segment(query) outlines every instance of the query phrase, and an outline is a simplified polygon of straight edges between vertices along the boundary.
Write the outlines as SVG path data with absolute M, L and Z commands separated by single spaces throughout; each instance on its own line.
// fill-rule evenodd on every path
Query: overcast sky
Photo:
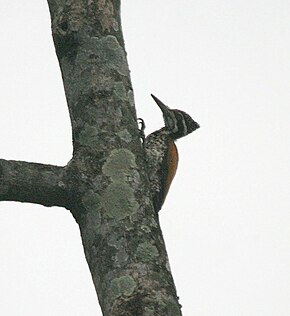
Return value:
M 162 126 L 161 112 L 149 96 L 153 93 L 170 106 L 187 111 L 201 125 L 200 129 L 178 142 L 180 161 L 178 172 L 160 215 L 163 232 L 177 289 L 185 316 L 290 316 L 290 179 L 289 172 L 290 150 L 289 146 L 290 88 L 290 2 L 286 0 L 166 0 L 125 0 L 122 7 L 123 27 L 134 89 L 138 116 L 145 118 L 148 133 Z M 0 36 L 1 40 L 0 65 L 0 158 L 64 165 L 71 157 L 72 149 L 70 123 L 59 69 L 51 37 L 49 13 L 46 1 L 33 0 L 24 1 L 0 0 Z M 29 204 L 0 202 L 0 315 L 11 316 L 41 315 L 46 316 L 101 316 L 94 289 L 84 255 L 77 225 L 67 210 L 60 208 L 50 208 Z

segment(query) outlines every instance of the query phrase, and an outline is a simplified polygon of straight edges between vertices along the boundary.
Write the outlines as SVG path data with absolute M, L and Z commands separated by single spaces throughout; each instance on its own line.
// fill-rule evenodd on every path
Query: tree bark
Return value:
M 73 132 L 73 157 L 66 167 L 61 167 L 22 162 L 0 160 L 0 199 L 37 203 L 47 206 L 58 205 L 69 209 L 79 225 L 86 258 L 89 266 L 104 316 L 169 315 L 176 316 L 181 314 L 180 308 L 169 266 L 164 242 L 159 224 L 158 217 L 154 212 L 150 195 L 143 150 L 139 137 L 131 83 L 120 22 L 120 0 L 48 0 L 52 24 L 52 32 L 57 56 L 60 64 Z
M 65 173 L 65 168 L 56 166 L 19 161 L 15 161 L 0 159 L 0 201 L 10 201 L 27 202 L 39 204 L 46 206 L 60 206 L 68 208 L 70 207 L 70 200 L 66 186 Z

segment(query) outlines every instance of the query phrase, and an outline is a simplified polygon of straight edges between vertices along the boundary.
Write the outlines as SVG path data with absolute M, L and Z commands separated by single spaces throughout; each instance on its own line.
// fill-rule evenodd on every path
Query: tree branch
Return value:
M 140 142 L 129 69 L 126 57 L 120 19 L 120 0 L 48 0 L 52 23 L 52 31 L 55 47 L 61 70 L 72 125 L 73 145 L 73 158 L 67 169 L 70 180 L 70 187 L 78 198 L 72 206 L 71 211 L 79 225 L 86 257 L 104 316 L 167 315 L 181 315 L 175 288 L 169 267 L 167 255 L 158 219 L 152 207 L 143 149 Z
M 52 32 L 57 56 L 60 64 L 72 126 L 74 155 L 86 156 L 96 152 L 102 143 L 106 143 L 113 150 L 117 141 L 126 145 L 126 138 L 128 143 L 130 135 L 136 136 L 136 115 L 134 107 L 133 95 L 123 38 L 121 30 L 120 13 L 120 1 L 113 0 L 78 0 L 72 1 L 48 0 L 52 23 Z
M 14 201 L 34 203 L 46 206 L 69 206 L 69 201 L 64 178 L 64 174 L 65 168 L 56 166 L 20 161 L 16 161 L 0 159 L 0 201 Z
M 48 0 L 52 23 L 52 33 L 61 70 L 72 125 L 73 143 L 73 158 L 66 167 L 62 167 L 26 162 L 0 160 L 0 200 L 37 203 L 47 206 L 63 206 L 70 210 L 79 225 L 86 257 L 104 316 L 167 315 L 179 316 L 181 312 L 157 215 L 153 209 L 143 151 L 139 136 L 129 70 L 126 57 L 120 19 L 120 0 Z

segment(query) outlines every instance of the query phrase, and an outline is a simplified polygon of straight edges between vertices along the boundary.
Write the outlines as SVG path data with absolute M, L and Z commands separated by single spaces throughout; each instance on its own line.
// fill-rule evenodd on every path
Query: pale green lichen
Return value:
M 79 136 L 79 141 L 81 145 L 88 146 L 92 147 L 97 145 L 97 136 L 98 132 L 96 127 L 91 126 L 87 124 L 86 124 L 84 128 L 81 132 Z
M 125 52 L 121 45 L 119 43 L 116 37 L 111 35 L 102 38 L 98 41 L 99 49 L 101 55 L 104 61 L 104 63 L 108 68 L 115 69 L 118 73 L 122 75 L 127 76 L 129 75 L 129 70 L 126 57 Z
M 115 36 L 111 35 L 108 35 L 100 38 L 96 37 L 92 37 L 86 36 L 85 41 L 79 49 L 76 58 L 76 63 L 82 66 L 81 79 L 80 77 L 79 83 L 84 91 L 89 89 L 89 87 L 86 89 L 86 85 L 93 80 L 93 84 L 97 82 L 94 78 L 99 78 L 100 74 L 99 69 L 103 69 L 106 68 L 112 70 L 116 70 L 120 74 L 124 76 L 129 76 L 129 69 L 124 48 L 120 44 Z M 96 77 L 92 77 L 92 72 L 96 73 Z M 104 77 L 105 79 L 110 81 L 110 77 Z
M 137 284 L 134 279 L 130 276 L 121 276 L 123 277 L 113 279 L 111 282 L 110 287 L 110 295 L 112 300 L 114 300 L 119 297 L 122 296 L 131 296 L 134 291 L 137 285 Z
M 107 159 L 102 169 L 105 175 L 111 177 L 112 181 L 126 182 L 128 178 L 129 175 L 132 174 L 132 170 L 136 169 L 137 167 L 135 159 L 135 155 L 130 151 L 126 149 L 113 149 L 109 157 Z
M 129 185 L 131 178 L 132 180 L 136 176 L 137 168 L 135 157 L 132 152 L 126 149 L 113 149 L 102 168 L 104 174 L 110 177 L 112 183 L 107 187 L 102 197 L 102 205 L 106 211 L 106 214 L 110 217 L 119 220 L 123 219 L 136 213 L 139 207 L 139 204 L 135 198 L 134 189 Z
M 137 258 L 141 260 L 143 262 L 148 262 L 152 261 L 155 257 L 159 256 L 159 253 L 156 247 L 148 242 L 145 242 L 139 245 L 138 245 L 136 254 Z
M 134 94 L 132 90 L 129 90 L 127 94 L 129 101 L 130 105 L 133 107 L 135 107 L 134 96 Z
M 119 136 L 121 140 L 126 141 L 124 142 L 128 143 L 132 141 L 132 137 L 130 133 L 129 133 L 127 129 L 123 129 L 125 130 L 120 130 L 122 131 L 118 132 L 118 136 Z
M 125 217 L 130 216 L 137 212 L 139 205 L 135 198 L 134 193 L 131 187 L 127 184 L 123 182 L 114 182 L 108 186 L 103 196 L 102 202 L 102 206 L 106 209 L 107 213 L 106 213 L 109 217 L 114 218 L 118 220 L 124 219 Z
M 117 98 L 122 100 L 126 100 L 127 98 L 126 90 L 124 85 L 123 82 L 116 82 L 115 84 L 114 82 L 114 87 L 113 91 L 114 93 Z

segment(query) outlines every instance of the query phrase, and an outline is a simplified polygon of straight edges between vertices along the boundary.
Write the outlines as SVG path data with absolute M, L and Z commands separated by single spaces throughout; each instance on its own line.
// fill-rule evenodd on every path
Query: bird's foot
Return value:
M 144 143 L 145 138 L 145 134 L 144 132 L 146 125 L 145 127 L 145 123 L 143 119 L 142 118 L 138 118 L 137 120 L 139 125 L 140 123 L 139 134 L 140 138 L 142 139 L 142 143 Z

